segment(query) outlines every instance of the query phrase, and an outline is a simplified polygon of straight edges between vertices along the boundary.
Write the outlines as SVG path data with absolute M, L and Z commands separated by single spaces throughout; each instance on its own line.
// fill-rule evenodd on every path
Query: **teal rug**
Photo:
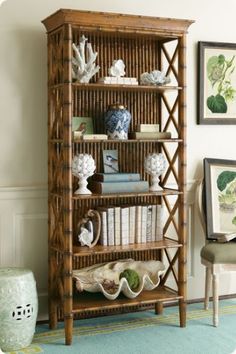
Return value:
M 187 317 L 187 328 L 179 328 L 178 307 L 165 307 L 163 315 L 155 315 L 154 311 L 150 311 L 75 321 L 73 341 L 73 346 L 64 346 L 64 337 L 63 326 L 61 323 L 58 330 L 49 331 L 47 325 L 41 325 L 37 326 L 37 330 L 32 345 L 26 349 L 10 353 L 15 354 L 43 353 L 48 354 L 124 354 L 206 354 L 232 354 L 236 349 L 236 300 L 229 300 L 225 301 L 220 301 L 220 323 L 218 328 L 212 327 L 212 310 L 204 311 L 202 303 L 194 304 L 188 306 Z

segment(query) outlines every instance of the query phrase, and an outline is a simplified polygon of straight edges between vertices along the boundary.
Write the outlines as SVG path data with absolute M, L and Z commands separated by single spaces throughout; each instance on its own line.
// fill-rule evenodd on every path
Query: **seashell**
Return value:
M 163 71 L 162 72 L 158 70 L 154 70 L 149 73 L 147 72 L 141 74 L 140 79 L 141 84 L 146 85 L 164 85 L 170 83 L 170 81 L 171 81 L 169 77 L 165 75 Z
M 163 263 L 159 261 L 136 261 L 132 259 L 128 259 L 126 260 L 121 260 L 99 264 L 73 271 L 73 276 L 76 280 L 76 286 L 79 291 L 82 289 L 89 292 L 102 292 L 107 299 L 112 300 L 116 299 L 121 292 L 130 299 L 137 297 L 143 290 L 152 290 L 157 287 L 160 281 L 160 275 L 164 273 L 165 267 Z M 119 279 L 119 274 L 126 269 L 134 269 L 138 274 L 140 279 L 140 283 L 138 287 L 135 291 L 131 289 L 126 278 Z M 107 291 L 104 287 L 104 282 L 109 282 L 116 285 L 115 292 L 112 293 Z

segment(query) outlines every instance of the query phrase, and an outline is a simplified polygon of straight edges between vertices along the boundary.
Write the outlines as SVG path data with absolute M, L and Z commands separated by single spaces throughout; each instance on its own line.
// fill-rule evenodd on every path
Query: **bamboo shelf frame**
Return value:
M 42 21 L 47 30 L 48 42 L 48 127 L 49 233 L 48 241 L 49 257 L 49 315 L 51 328 L 56 328 L 59 317 L 63 318 L 65 326 L 65 343 L 69 345 L 72 341 L 73 319 L 78 316 L 110 314 L 113 309 L 119 311 L 144 308 L 143 306 L 153 304 L 157 314 L 162 311 L 163 303 L 167 301 L 179 301 L 180 327 L 186 326 L 186 256 L 187 250 L 186 217 L 186 36 L 188 28 L 193 21 L 176 19 L 61 9 Z M 163 230 L 164 235 L 163 240 L 144 244 L 132 244 L 125 246 L 104 246 L 96 245 L 92 250 L 78 245 L 76 225 L 88 209 L 111 205 L 136 205 L 141 204 L 164 204 L 166 212 L 166 217 Z M 149 179 L 145 173 L 143 165 L 145 156 L 150 152 L 161 152 L 165 155 L 168 165 L 161 182 L 164 189 L 160 192 L 78 195 L 73 195 L 77 182 L 71 172 L 71 160 L 76 153 L 90 153 L 94 157 L 97 172 L 102 172 L 101 158 L 103 149 L 117 149 L 120 159 L 120 170 L 127 173 L 139 172 L 142 179 Z M 137 298 L 131 300 L 121 296 L 114 301 L 109 301 L 99 294 L 75 293 L 73 281 L 73 270 L 99 263 L 132 257 L 137 260 L 164 260 L 168 267 L 161 279 L 161 284 L 155 290 L 142 292 Z M 126 106 L 131 113 L 132 117 L 130 132 L 134 132 L 138 124 L 159 124 L 162 132 L 173 131 L 172 139 L 146 140 L 134 140 L 72 141 L 72 116 L 93 116 L 95 133 L 104 133 L 104 121 L 103 116 L 109 104 L 120 102 Z M 98 78 L 107 75 L 107 71 L 113 60 L 121 57 L 126 65 L 126 76 L 139 78 L 143 72 L 159 69 L 171 76 L 171 86 L 152 86 L 108 85 L 97 83 Z M 97 62 L 100 67 L 100 72 L 94 76 L 89 84 L 80 84 L 72 82 L 72 42 L 77 43 L 83 33 L 98 53 Z M 170 289 L 165 284 L 171 274 L 174 279 L 177 289 Z M 176 189 L 167 188 L 174 185 Z
M 137 297 L 133 299 L 129 299 L 129 302 L 127 302 L 127 298 L 120 296 L 115 300 L 112 301 L 104 299 L 105 298 L 100 295 L 89 294 L 87 297 L 83 294 L 75 295 L 73 303 L 73 313 L 79 313 L 87 311 L 87 312 L 92 311 L 105 311 L 110 309 L 113 310 L 117 308 L 121 309 L 122 308 L 130 307 L 135 306 L 140 306 L 148 304 L 154 304 L 160 302 L 177 300 L 182 297 L 174 290 L 164 286 L 159 286 L 159 287 L 150 292 L 144 291 Z

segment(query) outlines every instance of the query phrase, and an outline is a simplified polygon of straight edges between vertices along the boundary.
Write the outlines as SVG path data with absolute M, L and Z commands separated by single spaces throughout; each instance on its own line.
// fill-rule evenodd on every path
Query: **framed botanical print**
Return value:
M 232 160 L 215 159 L 205 158 L 204 163 L 205 189 L 205 203 L 207 238 L 210 239 L 220 239 L 224 235 L 232 233 L 236 233 L 236 161 Z
M 236 44 L 232 43 L 200 42 L 198 44 L 198 124 L 236 124 Z

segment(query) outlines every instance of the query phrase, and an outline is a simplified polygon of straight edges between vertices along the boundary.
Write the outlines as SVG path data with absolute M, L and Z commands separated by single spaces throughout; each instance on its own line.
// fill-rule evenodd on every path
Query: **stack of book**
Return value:
M 130 133 L 129 137 L 132 139 L 142 140 L 142 139 L 146 140 L 151 139 L 149 140 L 158 139 L 170 139 L 171 137 L 171 133 L 169 132 L 160 132 L 159 129 L 159 124 L 141 124 L 137 127 L 137 131 L 135 132 Z
M 164 208 L 160 205 L 137 205 L 133 206 L 122 206 L 96 207 L 100 214 L 102 227 L 101 228 L 100 243 L 105 246 L 124 245 L 139 243 L 153 242 L 162 240 L 163 236 L 163 216 Z
M 138 85 L 138 81 L 137 78 L 133 77 L 113 77 L 108 76 L 100 78 L 98 80 L 99 83 L 108 84 L 113 84 L 130 85 Z
M 107 140 L 108 138 L 109 137 L 105 134 L 84 134 L 80 131 L 74 131 L 73 133 L 74 141 L 77 142 L 75 141 L 86 140 Z
M 97 173 L 93 175 L 93 176 L 89 184 L 89 189 L 94 193 L 102 194 L 107 193 L 125 193 L 132 192 L 137 193 L 142 192 L 146 192 L 149 190 L 149 186 L 148 182 L 140 179 L 140 173 Z

